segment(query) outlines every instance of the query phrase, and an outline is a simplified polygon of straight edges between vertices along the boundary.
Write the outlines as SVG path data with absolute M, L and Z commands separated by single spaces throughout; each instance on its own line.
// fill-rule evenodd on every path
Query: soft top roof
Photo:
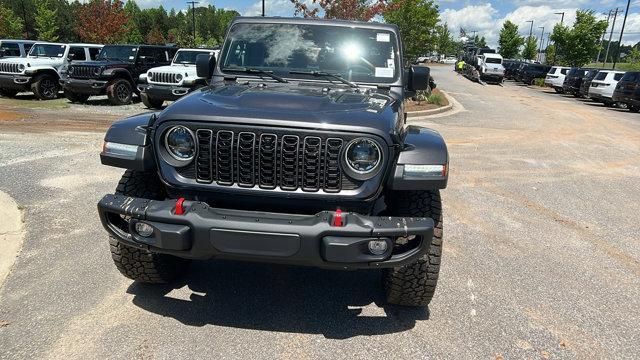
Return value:
M 238 23 L 253 23 L 276 24 L 296 24 L 319 25 L 331 26 L 358 27 L 385 30 L 394 32 L 398 32 L 398 27 L 394 24 L 386 24 L 375 22 L 351 21 L 347 20 L 325 19 L 297 18 L 299 17 L 236 17 L 233 21 L 231 25 Z

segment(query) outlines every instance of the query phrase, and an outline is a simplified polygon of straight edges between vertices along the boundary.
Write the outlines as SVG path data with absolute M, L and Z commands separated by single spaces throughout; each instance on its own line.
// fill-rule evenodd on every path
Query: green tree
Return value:
M 437 38 L 435 29 L 439 21 L 439 16 L 438 5 L 431 0 L 392 0 L 390 4 L 390 10 L 384 13 L 383 17 L 386 22 L 396 24 L 400 29 L 405 47 L 405 52 L 406 60 L 414 59 L 435 49 Z
M 59 38 L 57 34 L 59 27 L 57 24 L 57 14 L 58 10 L 54 9 L 50 0 L 39 0 L 36 5 L 35 21 L 36 25 L 36 29 L 38 32 L 38 39 L 44 41 L 51 41 L 53 42 L 58 41 Z
M 504 23 L 500 33 L 498 42 L 499 52 L 505 59 L 509 59 L 514 58 L 519 54 L 519 49 L 524 43 L 524 38 L 518 34 L 518 26 L 507 19 Z
M 454 40 L 451 32 L 448 27 L 448 23 L 443 23 L 445 24 L 438 25 L 436 29 L 437 39 L 437 49 L 440 54 L 445 55 L 450 55 L 455 53 L 455 40 Z
M 481 48 L 487 47 L 487 45 L 486 40 L 484 36 L 480 37 L 481 36 L 476 35 L 474 39 L 474 41 L 475 45 Z
M 607 22 L 603 20 L 597 20 L 592 10 L 578 10 L 576 14 L 576 20 L 571 28 L 560 25 L 555 26 L 550 38 L 556 45 L 557 50 L 556 63 L 572 66 L 582 66 L 591 62 L 601 48 L 599 40 L 600 37 L 607 27 Z
M 536 58 L 537 52 L 537 39 L 535 36 L 532 36 L 528 37 L 525 43 L 524 48 L 522 51 L 522 55 L 523 59 L 532 60 Z
M 0 38 L 18 38 L 22 36 L 23 24 L 22 20 L 15 15 L 13 11 L 5 7 L 0 4 Z

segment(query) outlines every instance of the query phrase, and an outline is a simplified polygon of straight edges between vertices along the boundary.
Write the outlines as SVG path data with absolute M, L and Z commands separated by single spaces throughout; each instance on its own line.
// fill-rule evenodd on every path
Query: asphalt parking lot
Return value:
M 457 100 L 452 112 L 412 122 L 437 129 L 446 138 L 451 156 L 450 186 L 442 192 L 445 212 L 445 233 L 443 263 L 437 293 L 428 309 L 410 310 L 385 306 L 378 272 L 341 272 L 302 268 L 213 261 L 194 263 L 188 276 L 172 286 L 144 286 L 121 277 L 111 262 L 106 234 L 101 226 L 94 206 L 104 194 L 113 192 L 122 171 L 101 166 L 98 155 L 104 130 L 115 118 L 144 110 L 139 104 L 117 109 L 108 106 L 44 105 L 25 99 L 19 101 L 0 99 L 0 190 L 13 198 L 22 212 L 25 230 L 22 248 L 0 291 L 0 358 L 208 358 L 349 359 L 432 358 L 638 358 L 640 343 L 640 115 L 605 107 L 542 90 L 506 83 L 504 87 L 474 84 L 444 66 L 432 69 L 437 84 Z

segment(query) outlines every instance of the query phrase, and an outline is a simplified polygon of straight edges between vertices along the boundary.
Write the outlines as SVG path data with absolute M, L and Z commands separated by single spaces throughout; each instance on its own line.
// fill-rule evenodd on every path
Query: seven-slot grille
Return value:
M 16 63 L 0 63 L 0 72 L 11 73 L 20 73 L 19 69 L 18 68 L 18 64 Z
M 155 72 L 151 72 L 148 74 L 152 77 L 149 80 L 149 82 L 155 83 L 176 84 L 180 82 L 176 79 L 178 74 L 169 73 Z
M 347 142 L 341 138 L 310 135 L 298 135 L 282 133 L 244 131 L 236 130 L 199 129 L 195 131 L 197 139 L 198 149 L 194 164 L 195 170 L 192 174 L 199 183 L 213 183 L 226 186 L 235 185 L 248 188 L 257 187 L 264 189 L 279 189 L 293 191 L 300 189 L 310 192 L 323 190 L 327 192 L 338 192 L 346 188 L 350 189 L 357 188 L 358 184 L 346 178 L 341 169 L 340 156 L 343 147 Z
M 73 65 L 73 73 L 68 75 L 74 78 L 96 78 L 96 76 L 94 72 L 96 68 L 97 67 L 91 66 L 77 65 Z

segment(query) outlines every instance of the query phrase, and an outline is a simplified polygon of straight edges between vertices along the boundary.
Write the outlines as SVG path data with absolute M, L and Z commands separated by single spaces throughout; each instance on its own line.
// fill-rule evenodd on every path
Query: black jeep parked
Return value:
M 133 94 L 137 92 L 137 84 L 139 76 L 154 67 L 168 65 L 179 48 L 164 46 L 142 45 L 106 45 L 100 52 L 96 61 L 83 62 L 82 64 L 72 65 L 67 68 L 67 77 L 60 80 L 66 97 L 73 102 L 85 102 L 91 95 L 107 95 L 112 105 L 122 105 L 131 103 Z
M 580 90 L 582 83 L 582 81 L 585 76 L 591 69 L 585 68 L 572 68 L 567 74 L 564 81 L 563 86 L 563 90 L 565 94 L 571 94 L 576 97 L 580 97 Z
M 526 84 L 530 85 L 534 84 L 535 79 L 544 79 L 551 68 L 551 66 L 544 65 L 538 64 L 526 64 L 522 68 L 517 75 L 517 80 Z
M 580 85 L 579 96 L 585 98 L 589 97 L 588 96 L 589 88 L 590 87 L 593 80 L 601 69 L 590 69 L 584 76 L 582 80 Z
M 407 124 L 403 100 L 429 85 L 429 68 L 420 66 L 404 67 L 400 34 L 396 25 L 349 21 L 259 17 L 235 19 L 230 26 L 218 61 L 206 54 L 196 57 L 198 76 L 210 79 L 210 86 L 198 89 L 156 114 L 142 114 L 114 123 L 107 133 L 101 159 L 103 164 L 127 169 L 114 193 L 107 195 L 98 203 L 99 216 L 110 236 L 111 252 L 116 266 L 125 276 L 138 281 L 156 283 L 168 282 L 185 269 L 189 259 L 229 259 L 341 269 L 384 269 L 384 282 L 389 303 L 420 307 L 431 301 L 439 274 L 442 245 L 442 208 L 440 190 L 447 186 L 449 157 L 444 139 L 434 130 Z
M 640 72 L 626 72 L 617 84 L 612 97 L 612 101 L 625 104 L 631 112 L 640 112 Z

